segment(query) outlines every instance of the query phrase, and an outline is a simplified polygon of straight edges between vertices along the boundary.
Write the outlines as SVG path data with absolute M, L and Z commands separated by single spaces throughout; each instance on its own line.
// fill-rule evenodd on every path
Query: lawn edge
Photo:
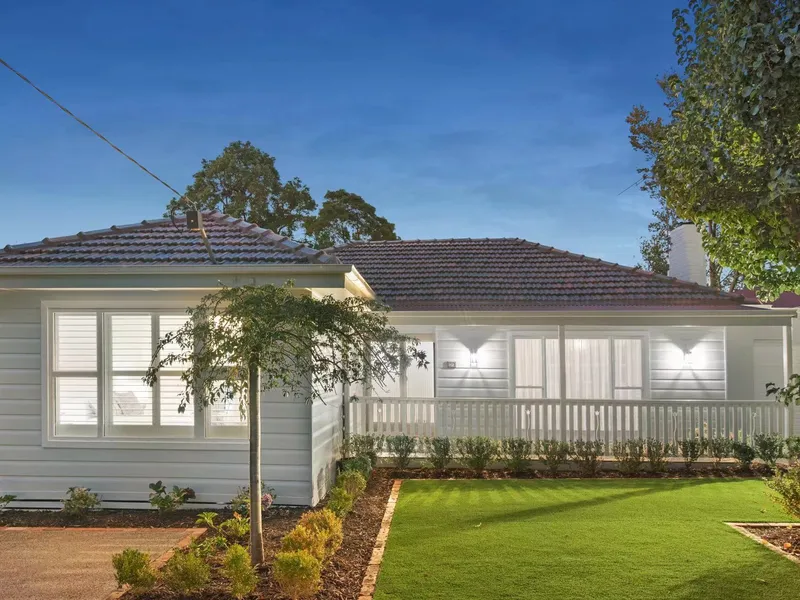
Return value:
M 779 547 L 749 531 L 745 528 L 774 527 L 779 527 L 798 526 L 798 523 L 772 523 L 756 522 L 752 523 L 738 522 L 726 522 L 724 523 L 741 534 L 756 542 L 800 566 L 800 558 L 785 552 Z
M 187 532 L 174 546 L 151 561 L 152 568 L 156 571 L 162 569 L 177 550 L 181 550 L 187 548 L 194 540 L 198 539 L 207 532 L 207 528 L 162 528 L 165 529 L 179 529 Z M 131 588 L 127 584 L 120 589 L 115 590 L 106 596 L 103 600 L 121 600 Z M 122 529 L 137 529 L 135 528 L 119 528 Z M 51 528 L 41 528 L 45 530 Z M 92 528 L 96 530 L 99 528 Z
M 393 483 L 379 531 L 377 535 L 371 558 L 367 566 L 363 580 L 361 589 L 359 593 L 358 600 L 373 600 L 373 598 L 389 532 L 403 479 L 395 479 Z

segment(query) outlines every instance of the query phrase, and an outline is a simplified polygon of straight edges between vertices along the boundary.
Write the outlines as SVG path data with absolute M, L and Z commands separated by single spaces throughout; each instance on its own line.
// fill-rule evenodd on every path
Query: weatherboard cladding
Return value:
M 40 242 L 10 246 L 0 249 L 0 266 L 92 266 L 115 265 L 123 266 L 142 265 L 206 265 L 212 262 L 199 232 L 187 230 L 184 218 L 177 218 L 174 222 L 169 218 L 81 233 L 66 237 L 45 239 Z M 290 264 L 339 263 L 335 257 L 246 222 L 220 213 L 204 213 L 204 227 L 217 262 L 223 264 Z
M 333 252 L 344 264 L 353 264 L 369 283 L 379 297 L 396 310 L 534 310 L 576 308 L 595 309 L 634 307 L 655 308 L 712 309 L 740 308 L 742 298 L 693 283 L 562 251 L 520 239 L 466 239 L 357 242 L 335 248 Z

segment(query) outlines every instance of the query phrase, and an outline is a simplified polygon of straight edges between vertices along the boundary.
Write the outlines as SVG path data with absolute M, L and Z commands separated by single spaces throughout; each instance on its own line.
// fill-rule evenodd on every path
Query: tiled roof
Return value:
M 713 289 L 644 271 L 570 253 L 520 239 L 451 239 L 372 242 L 355 242 L 332 250 L 344 264 L 353 264 L 369 283 L 378 296 L 396 310 L 523 310 L 600 309 L 633 307 L 644 308 L 718 309 L 741 308 L 741 297 L 719 292 Z
M 161 219 L 85 232 L 58 238 L 46 238 L 39 242 L 9 246 L 0 249 L 0 266 L 54 266 L 208 265 L 213 264 L 200 234 L 186 228 L 185 218 Z M 217 262 L 222 265 L 339 263 L 335 257 L 325 252 L 313 249 L 268 230 L 217 212 L 208 212 L 203 215 L 204 228 Z

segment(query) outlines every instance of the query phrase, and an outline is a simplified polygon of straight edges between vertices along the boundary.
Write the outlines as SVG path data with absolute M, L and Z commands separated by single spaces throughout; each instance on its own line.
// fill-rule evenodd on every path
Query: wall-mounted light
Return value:
M 470 368 L 477 368 L 478 366 L 478 360 L 477 351 L 472 350 L 471 352 L 470 350 Z
M 683 358 L 682 362 L 683 368 L 691 368 L 693 365 L 693 358 L 691 350 L 687 350 L 683 352 Z

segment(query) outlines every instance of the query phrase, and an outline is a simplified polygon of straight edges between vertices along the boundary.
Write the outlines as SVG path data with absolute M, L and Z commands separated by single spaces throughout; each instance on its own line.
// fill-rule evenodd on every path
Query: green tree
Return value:
M 679 218 L 701 224 L 706 248 L 713 260 L 743 275 L 746 286 L 757 288 L 763 297 L 773 297 L 785 290 L 800 290 L 800 190 L 796 165 L 800 156 L 800 102 L 796 102 L 800 83 L 800 8 L 797 3 L 778 0 L 690 0 L 688 10 L 674 10 L 674 36 L 680 70 L 659 80 L 669 117 L 653 119 L 644 107 L 635 107 L 628 120 L 645 132 L 642 150 L 650 163 L 644 174 L 646 186 L 655 189 Z
M 358 195 L 342 190 L 328 191 L 325 195 L 325 200 L 317 216 L 307 222 L 306 233 L 315 248 L 326 248 L 354 241 L 385 240 L 396 240 L 395 225 L 384 218 L 377 215 L 374 207 Z
M 275 159 L 249 142 L 236 141 L 228 145 L 219 156 L 211 160 L 202 159 L 202 168 L 194 176 L 194 182 L 188 186 L 184 196 L 199 210 L 217 210 L 270 229 L 279 234 L 291 237 L 302 228 L 306 220 L 318 208 L 308 189 L 297 177 L 283 183 L 275 166 Z M 184 199 L 173 199 L 167 207 L 167 215 L 187 207 Z
M 388 308 L 376 302 L 359 298 L 335 299 L 329 296 L 317 300 L 288 284 L 280 287 L 271 285 L 224 288 L 203 298 L 197 306 L 186 310 L 190 318 L 184 326 L 159 340 L 152 366 L 144 377 L 146 384 L 154 385 L 161 370 L 169 367 L 184 369 L 181 378 L 184 385 L 179 408 L 182 413 L 190 401 L 199 409 L 217 403 L 236 402 L 249 422 L 249 474 L 251 518 L 251 554 L 253 565 L 263 562 L 261 503 L 261 422 L 260 397 L 262 389 L 277 389 L 287 396 L 310 402 L 336 390 L 341 385 L 396 376 L 406 360 L 427 368 L 425 353 L 417 348 L 416 340 L 405 337 L 388 324 Z

